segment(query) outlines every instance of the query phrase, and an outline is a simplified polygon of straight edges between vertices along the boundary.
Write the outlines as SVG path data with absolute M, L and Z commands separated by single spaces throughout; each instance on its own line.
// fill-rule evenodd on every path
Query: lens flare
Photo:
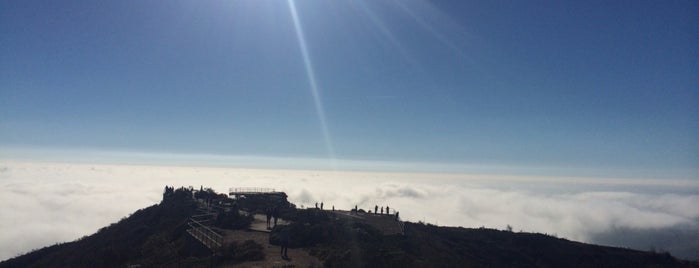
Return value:
M 316 112 L 320 123 L 326 149 L 328 156 L 332 162 L 333 168 L 335 165 L 335 154 L 327 124 L 323 104 L 319 92 L 316 79 L 315 74 L 309 54 L 304 33 L 300 23 L 294 0 L 288 0 L 289 9 L 291 14 L 297 38 L 301 52 L 308 81 L 310 85 L 310 88 L 314 101 Z

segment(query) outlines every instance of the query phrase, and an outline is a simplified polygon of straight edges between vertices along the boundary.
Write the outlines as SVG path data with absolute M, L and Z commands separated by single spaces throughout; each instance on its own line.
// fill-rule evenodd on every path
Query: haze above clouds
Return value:
M 404 219 L 457 226 L 505 228 L 554 234 L 571 239 L 647 249 L 652 247 L 697 259 L 699 203 L 699 88 L 697 73 L 699 1 L 613 2 L 568 1 L 532 4 L 528 2 L 403 0 L 397 1 L 185 1 L 37 1 L 0 1 L 0 202 L 0 260 L 53 243 L 76 239 L 150 204 L 159 202 L 164 185 L 207 185 L 222 193 L 232 186 L 273 187 L 288 192 L 292 202 L 307 206 L 319 201 L 341 208 L 388 205 L 399 210 Z M 364 170 L 373 172 L 341 172 L 332 170 Z
M 315 202 L 324 202 L 326 208 L 348 209 L 356 205 L 365 209 L 386 205 L 399 211 L 402 219 L 451 226 L 503 228 L 510 224 L 515 230 L 546 233 L 573 240 L 637 248 L 667 250 L 679 257 L 698 259 L 696 252 L 697 243 L 689 238 L 699 229 L 699 183 L 691 180 L 651 180 L 535 177 L 461 174 L 318 171 L 312 170 L 252 169 L 209 167 L 188 167 L 141 165 L 82 164 L 18 161 L 8 160 L 0 163 L 0 187 L 4 189 L 0 199 L 5 208 L 0 211 L 0 260 L 59 242 L 67 242 L 89 234 L 137 210 L 159 202 L 165 185 L 211 187 L 218 192 L 227 193 L 229 187 L 268 187 L 287 192 L 290 201 L 300 206 L 313 206 Z

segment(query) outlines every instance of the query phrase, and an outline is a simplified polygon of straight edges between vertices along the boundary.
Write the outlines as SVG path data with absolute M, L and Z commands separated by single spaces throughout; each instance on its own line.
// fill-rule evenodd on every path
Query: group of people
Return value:
M 315 208 L 318 209 L 323 210 L 323 206 L 324 206 L 323 202 L 320 203 L 320 208 L 318 202 L 315 203 Z
M 385 215 L 391 215 L 389 206 L 384 207 L 380 207 L 377 205 L 375 205 L 374 210 L 373 209 L 374 214 L 378 214 L 383 215 L 385 210 Z M 359 212 L 358 207 L 359 206 L 355 205 L 354 209 L 351 210 L 351 213 L 356 215 Z M 398 220 L 399 218 L 399 212 L 394 210 L 395 211 L 394 216 L 395 214 L 395 219 Z M 369 209 L 368 208 L 367 213 L 371 213 L 372 211 L 373 210 Z
M 286 260 L 290 260 L 287 254 L 290 238 L 289 230 L 287 228 L 283 228 L 279 234 L 279 240 L 281 248 L 281 252 L 280 252 L 282 259 Z M 279 214 L 279 209 L 276 205 L 275 207 L 266 209 L 267 223 L 267 229 L 271 230 L 271 229 L 277 225 L 277 221 Z M 389 206 L 381 207 L 375 204 L 374 210 L 374 214 L 379 214 L 383 215 L 385 210 L 385 215 L 391 215 Z M 315 202 L 315 209 L 323 210 L 324 204 L 323 202 Z M 398 221 L 399 219 L 399 212 L 395 210 L 395 220 Z M 352 211 L 356 214 L 358 211 L 358 207 L 356 204 Z M 371 209 L 369 209 L 367 213 L 371 213 Z M 273 218 L 273 226 L 270 224 Z M 335 210 L 334 205 L 332 208 L 333 212 Z
M 378 214 L 379 210 L 379 206 L 377 204 L 374 209 L 374 214 Z M 387 215 L 391 214 L 390 213 L 390 209 L 389 206 L 386 206 L 385 209 Z M 384 208 L 383 205 L 380 209 L 380 214 L 384 214 Z
M 319 210 L 323 210 L 324 208 L 324 204 L 322 201 L 320 204 L 316 202 L 315 205 L 315 209 Z M 332 209 L 332 211 L 335 211 L 335 208 L 333 204 Z
M 384 214 L 384 206 L 380 207 L 380 211 L 378 205 L 376 205 L 374 209 L 374 214 L 378 214 L 379 211 L 381 213 L 379 214 Z M 385 208 L 386 215 L 390 215 L 390 208 L 391 207 L 387 206 Z M 399 212 L 397 211 L 396 210 L 394 214 L 395 216 L 395 220 L 398 221 L 399 219 Z

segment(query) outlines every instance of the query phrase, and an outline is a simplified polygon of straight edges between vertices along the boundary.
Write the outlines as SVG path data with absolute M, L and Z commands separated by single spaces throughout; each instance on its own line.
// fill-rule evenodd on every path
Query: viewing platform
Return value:
M 233 197 L 237 199 L 241 197 L 257 195 L 263 195 L 282 198 L 286 197 L 286 194 L 283 192 L 275 191 L 275 188 L 247 187 L 234 187 L 229 189 L 229 197 Z

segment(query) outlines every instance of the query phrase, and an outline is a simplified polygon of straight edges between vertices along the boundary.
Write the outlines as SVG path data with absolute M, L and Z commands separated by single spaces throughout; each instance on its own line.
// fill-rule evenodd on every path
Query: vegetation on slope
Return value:
M 259 196 L 233 201 L 204 187 L 199 191 L 194 191 L 194 196 L 204 203 L 232 203 L 233 209 L 219 211 L 214 223 L 220 228 L 236 229 L 247 228 L 252 220 L 251 213 L 263 213 L 271 206 L 278 206 L 281 216 L 292 224 L 274 227 L 269 238 L 269 244 L 279 245 L 279 236 L 282 231 L 290 235 L 289 247 L 304 248 L 317 257 L 328 267 L 699 267 L 698 263 L 679 260 L 666 253 L 656 253 L 584 244 L 541 234 L 519 233 L 489 229 L 471 229 L 439 226 L 405 222 L 405 234 L 385 235 L 373 226 L 350 217 L 339 217 L 334 212 L 311 209 L 297 210 L 294 205 L 287 202 L 285 196 Z M 50 246 L 0 263 L 0 267 L 123 267 L 136 264 L 146 267 L 204 267 L 235 264 L 267 258 L 264 254 L 264 246 L 251 240 L 226 244 L 215 259 L 199 242 L 187 234 L 187 219 L 196 213 L 197 205 L 191 189 L 166 188 L 161 204 L 139 210 L 130 216 L 91 235 L 72 242 Z M 250 212 L 246 215 L 238 213 L 238 209 Z
M 306 247 L 328 267 L 699 267 L 698 263 L 679 260 L 666 253 L 656 253 L 593 245 L 570 241 L 542 234 L 524 233 L 517 233 L 484 228 L 474 229 L 435 226 L 418 223 L 405 223 L 405 235 L 383 235 L 374 227 L 361 222 L 332 217 L 332 212 L 313 210 L 299 211 L 299 221 L 287 226 L 282 226 L 274 229 L 270 237 L 270 244 L 279 244 L 278 234 L 285 229 L 291 235 L 290 247 Z
M 128 217 L 101 229 L 93 235 L 84 237 L 76 241 L 49 246 L 0 263 L 0 267 L 124 267 L 130 265 L 140 265 L 144 267 L 170 267 L 178 265 L 188 267 L 209 267 L 211 254 L 186 233 L 188 218 L 196 213 L 197 204 L 192 197 L 192 190 L 185 188 L 174 189 L 166 187 L 161 203 L 137 211 Z M 216 222 L 220 227 L 237 228 L 247 228 L 252 220 L 250 216 L 243 216 L 236 212 L 220 212 Z M 248 258 L 259 259 L 260 249 L 255 253 L 250 250 L 248 254 L 226 256 L 225 261 L 240 261 Z M 229 252 L 234 248 L 258 249 L 260 245 L 244 244 L 242 245 L 230 245 Z

